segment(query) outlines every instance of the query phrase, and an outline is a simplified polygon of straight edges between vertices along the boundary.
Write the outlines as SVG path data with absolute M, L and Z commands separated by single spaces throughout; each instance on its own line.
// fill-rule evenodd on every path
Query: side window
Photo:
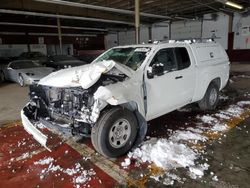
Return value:
M 177 70 L 177 64 L 175 59 L 174 52 L 173 48 L 165 48 L 167 49 L 162 49 L 158 51 L 150 64 L 150 67 L 153 67 L 155 65 L 163 65 L 164 72 L 167 71 L 167 72 L 170 71 Z
M 175 48 L 176 60 L 177 58 L 178 66 L 178 70 L 181 70 L 189 67 L 191 63 L 190 62 L 189 54 L 188 53 L 186 48 L 182 47 L 177 47 L 179 48 Z

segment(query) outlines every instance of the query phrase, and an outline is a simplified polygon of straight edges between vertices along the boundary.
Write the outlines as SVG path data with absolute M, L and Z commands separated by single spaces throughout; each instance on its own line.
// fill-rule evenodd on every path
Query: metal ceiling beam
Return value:
M 206 4 L 200 4 L 191 6 L 183 7 L 185 8 L 180 8 L 173 10 L 172 11 L 176 13 L 182 12 L 183 11 L 192 9 L 197 8 L 204 6 L 209 5 L 216 3 L 217 2 L 212 1 L 214 2 L 204 3 Z
M 59 5 L 68 6 L 79 7 L 84 8 L 97 10 L 104 11 L 113 12 L 117 13 L 122 14 L 134 15 L 134 11 L 127 10 L 121 9 L 112 8 L 110 7 L 100 6 L 88 4 L 79 3 L 62 0 L 33 0 L 35 1 L 45 3 L 55 4 Z M 170 19 L 172 18 L 168 16 L 158 15 L 154 14 L 146 13 L 141 12 L 140 15 L 141 16 L 153 18 L 164 19 Z
M 96 18 L 85 17 L 77 16 L 73 16 L 57 14 L 40 13 L 38 12 L 22 11 L 18 10 L 0 9 L 0 13 L 14 14 L 19 15 L 35 16 L 46 17 L 55 18 L 68 19 L 79 20 L 95 22 L 102 22 L 114 24 L 121 24 L 130 25 L 134 25 L 134 23 L 132 22 L 121 21 L 115 20 L 111 20 Z
M 0 22 L 0 25 L 4 25 L 19 26 L 37 27 L 55 28 L 57 28 L 57 26 L 56 25 L 52 25 L 38 24 L 31 24 L 25 23 L 9 22 Z M 61 26 L 62 29 L 68 29 L 83 30 L 101 31 L 108 31 L 107 29 L 95 28 L 86 27 L 82 27 L 66 26 Z
M 190 0 L 192 1 L 199 4 L 209 8 L 213 10 L 218 12 L 222 12 L 222 11 L 218 9 L 213 7 L 213 6 L 208 5 L 197 0 Z

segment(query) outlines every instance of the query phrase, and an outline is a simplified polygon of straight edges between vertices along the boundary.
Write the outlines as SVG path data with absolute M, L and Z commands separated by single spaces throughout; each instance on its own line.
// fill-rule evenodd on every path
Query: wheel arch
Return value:
M 144 139 L 146 135 L 147 131 L 147 122 L 143 115 L 139 112 L 138 105 L 135 101 L 131 101 L 120 105 L 121 107 L 126 108 L 131 111 L 133 112 L 136 117 L 138 124 L 138 130 L 139 128 L 137 135 L 136 141 L 135 142 L 134 147 L 137 147 Z
M 211 79 L 205 83 L 205 85 L 202 90 L 200 95 L 199 96 L 198 100 L 197 101 L 201 100 L 205 95 L 207 90 L 211 83 L 212 85 L 212 83 L 215 84 L 218 88 L 220 92 L 221 88 L 221 79 L 220 77 L 216 77 L 212 79 Z
M 137 120 L 138 124 L 138 129 L 137 137 L 135 142 L 134 147 L 138 146 L 144 139 L 146 135 L 147 131 L 147 122 L 143 115 L 141 114 L 139 110 L 138 105 L 135 101 L 131 101 L 117 105 L 113 105 L 109 104 L 103 109 L 102 109 L 101 113 L 103 113 L 105 111 L 111 109 L 109 108 L 118 107 L 125 108 L 131 111 L 135 116 Z

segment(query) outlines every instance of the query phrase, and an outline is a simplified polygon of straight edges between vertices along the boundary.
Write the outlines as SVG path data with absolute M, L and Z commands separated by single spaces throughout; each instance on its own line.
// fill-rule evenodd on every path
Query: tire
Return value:
M 97 122 L 92 129 L 91 133 L 91 137 L 92 143 L 97 152 L 101 154 L 106 157 L 115 158 L 123 155 L 127 153 L 132 147 L 136 139 L 137 134 L 138 130 L 138 125 L 137 120 L 135 116 L 132 112 L 127 109 L 124 109 L 120 107 L 116 107 L 111 109 L 110 109 L 103 113 Z
M 22 75 L 19 75 L 18 80 L 19 85 L 22 87 L 26 86 L 25 85 L 24 79 Z
M 198 104 L 201 110 L 214 110 L 217 106 L 219 99 L 219 90 L 218 86 L 214 83 L 210 83 L 210 84 L 206 92 L 204 97 L 203 98 Z

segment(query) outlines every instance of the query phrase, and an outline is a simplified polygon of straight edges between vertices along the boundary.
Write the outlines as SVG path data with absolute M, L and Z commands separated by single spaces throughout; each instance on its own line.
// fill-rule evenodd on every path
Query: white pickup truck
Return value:
M 202 110 L 211 110 L 215 109 L 219 98 L 219 91 L 224 88 L 228 81 L 230 64 L 226 53 L 219 43 L 211 42 L 198 43 L 183 42 L 164 43 L 114 47 L 101 55 L 90 64 L 58 71 L 51 74 L 44 78 L 36 85 L 30 86 L 30 101 L 24 108 L 21 113 L 22 120 L 24 128 L 38 141 L 45 147 L 48 137 L 37 127 L 37 122 L 42 122 L 45 126 L 50 127 L 68 128 L 75 135 L 81 135 L 90 136 L 94 147 L 101 154 L 108 157 L 117 157 L 122 155 L 129 151 L 135 144 L 142 140 L 146 133 L 146 122 L 182 107 L 188 104 L 196 102 Z

